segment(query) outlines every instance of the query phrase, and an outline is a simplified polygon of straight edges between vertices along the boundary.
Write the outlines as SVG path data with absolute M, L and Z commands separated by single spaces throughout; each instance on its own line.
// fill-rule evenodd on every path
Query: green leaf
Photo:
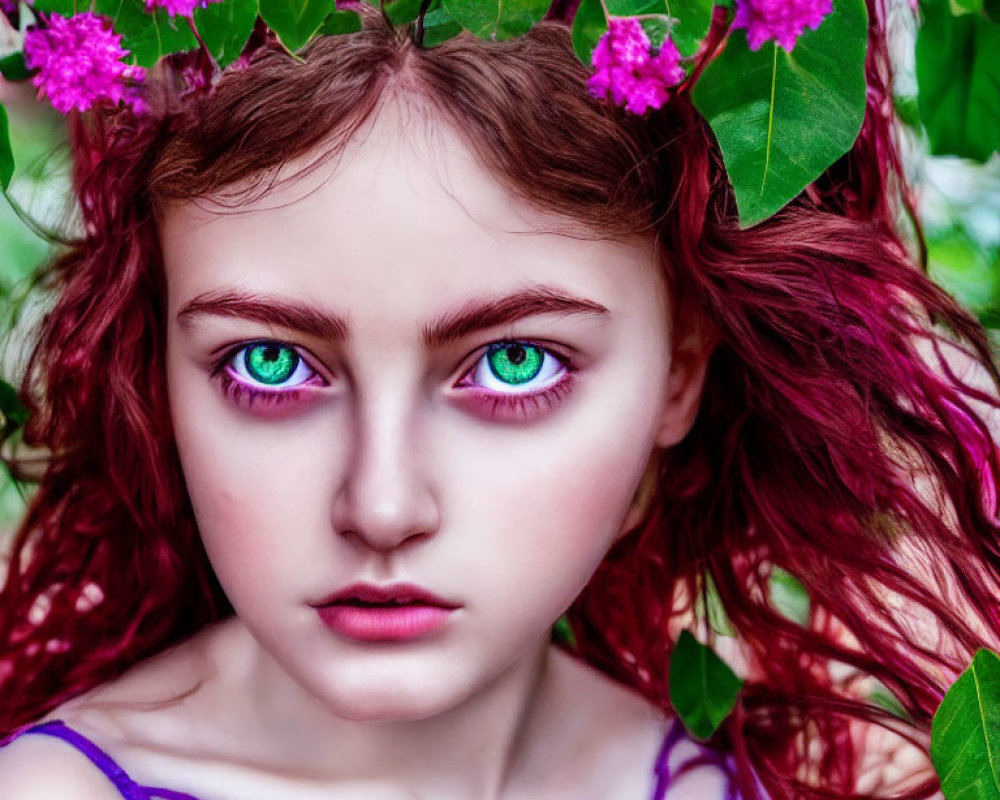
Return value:
M 422 0 L 393 0 L 393 2 L 386 4 L 385 11 L 391 23 L 395 26 L 399 26 L 407 24 L 416 20 L 418 16 Z
M 980 649 L 974 656 L 970 665 L 948 691 L 933 718 L 931 734 L 931 758 L 941 782 L 942 793 L 949 800 L 997 800 L 1000 796 L 1000 657 L 986 649 Z
M 591 66 L 593 51 L 600 39 L 608 31 L 608 24 L 600 0 L 581 0 L 573 22 L 572 33 L 573 46 L 577 56 L 584 65 Z
M 344 10 L 346 11 L 336 11 L 327 16 L 319 30 L 320 33 L 326 35 L 337 35 L 357 32 L 362 29 L 362 23 L 360 15 L 354 11 Z
M 438 8 L 425 14 L 425 26 L 423 44 L 424 48 L 432 48 L 457 35 L 463 30 L 462 26 L 454 20 L 445 8 Z
M 77 4 L 76 0 L 36 0 L 30 5 L 33 12 L 55 13 L 67 18 L 77 13 Z M 85 9 L 90 4 L 86 1 L 82 4 Z
M 930 231 L 927 239 L 930 277 L 964 305 L 981 317 L 991 312 L 1000 305 L 1000 254 L 986 251 L 967 230 L 960 226 L 948 229 Z
M 984 162 L 1000 147 L 1000 27 L 978 14 L 952 16 L 947 9 L 936 3 L 923 5 L 924 19 L 918 34 L 916 49 L 916 73 L 919 90 L 919 112 L 929 138 L 931 152 L 936 155 L 953 154 Z
M 704 575 L 704 585 L 703 592 L 698 594 L 695 605 L 695 614 L 698 619 L 707 619 L 709 626 L 718 634 L 731 637 L 735 636 L 735 631 L 730 622 L 724 608 L 715 583 L 711 575 L 707 571 Z
M 710 124 L 720 146 L 738 206 L 741 226 L 749 227 L 773 215 L 851 148 L 860 130 L 866 107 L 865 57 L 867 41 L 867 13 L 864 0 L 835 0 L 834 11 L 816 30 L 807 30 L 799 39 L 792 54 L 770 42 L 755 52 L 749 49 L 744 30 L 734 32 L 723 52 L 705 69 L 693 92 L 694 102 Z
M 802 626 L 807 626 L 810 616 L 810 596 L 802 583 L 789 572 L 780 567 L 774 567 L 769 577 L 769 591 L 771 603 L 780 614 Z
M 671 18 L 665 14 L 661 15 L 644 16 L 639 22 L 654 48 L 659 48 L 668 37 L 671 30 Z
M 194 13 L 194 21 L 198 32 L 212 56 L 220 68 L 224 68 L 238 59 L 254 28 L 259 11 L 258 0 L 225 0 L 225 2 L 212 2 L 203 8 L 197 8 Z
M 669 691 L 671 702 L 680 719 L 691 734 L 701 740 L 709 739 L 733 708 L 743 683 L 723 661 L 707 646 L 697 641 L 689 631 L 684 630 L 671 656 L 669 671 Z
M 0 74 L 6 79 L 12 81 L 19 81 L 27 79 L 31 74 L 31 70 L 28 69 L 22 52 L 14 52 L 0 59 Z
M 911 720 L 909 715 L 896 696 L 890 692 L 884 684 L 877 682 L 877 686 L 872 690 L 868 696 L 870 702 L 899 719 L 910 722 Z
M 565 615 L 562 615 L 556 622 L 553 628 L 552 635 L 552 641 L 565 644 L 571 648 L 576 648 L 576 643 L 575 636 L 571 627 Z
M 544 16 L 550 5 L 550 0 L 443 0 L 443 5 L 457 22 L 479 38 L 490 40 L 502 40 L 522 35 Z
M 683 56 L 689 57 L 694 54 L 710 28 L 714 4 L 713 0 L 606 0 L 609 15 L 625 17 L 644 15 L 663 16 L 668 29 L 669 35 Z M 662 42 L 663 36 L 659 40 L 652 43 L 658 45 Z
M 8 117 L 4 106 L 0 103 L 0 186 L 4 191 L 8 188 L 14 172 L 14 160 L 10 136 Z
M 949 0 L 954 14 L 958 15 L 968 13 L 981 13 L 983 9 L 983 0 Z
M 4 439 L 23 425 L 27 418 L 27 413 L 19 400 L 17 390 L 10 384 L 0 378 L 0 440 Z
M 122 47 L 130 52 L 129 61 L 144 67 L 151 67 L 162 57 L 168 54 L 196 49 L 198 44 L 186 18 L 179 16 L 171 18 L 165 10 L 159 9 L 152 13 L 146 11 L 144 0 L 96 0 L 96 11 L 112 18 L 114 30 L 122 36 Z
M 336 10 L 334 0 L 260 0 L 260 14 L 269 27 L 276 33 L 286 48 L 293 53 L 301 49 L 317 31 L 326 18 Z
M 693 56 L 710 29 L 714 4 L 713 0 L 670 0 L 667 11 L 673 15 L 674 21 L 670 35 L 681 54 L 686 57 Z

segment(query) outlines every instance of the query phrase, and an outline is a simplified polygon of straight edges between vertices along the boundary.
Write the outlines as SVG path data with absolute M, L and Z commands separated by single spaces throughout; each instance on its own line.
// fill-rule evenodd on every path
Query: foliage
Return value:
M 14 172 L 14 158 L 9 133 L 9 124 L 6 111 L 3 106 L 0 106 L 0 186 L 3 190 L 7 189 Z
M 936 712 L 932 725 L 931 757 L 941 781 L 942 792 L 948 800 L 997 800 L 1000 796 L 1000 657 L 988 650 L 982 649 L 975 654 L 969 667 L 951 687 Z
M 678 716 L 691 734 L 702 741 L 710 738 L 735 705 L 742 683 L 729 666 L 708 646 L 698 641 L 690 631 L 684 630 L 681 634 L 670 660 L 669 675 L 669 690 L 671 702 Z
M 707 68 L 692 93 L 696 105 L 709 122 L 719 142 L 744 226 L 753 225 L 773 215 L 851 147 L 864 120 L 866 87 L 864 65 L 866 45 L 867 16 L 863 0 L 837 0 L 834 13 L 816 30 L 804 33 L 791 54 L 773 42 L 755 52 L 750 49 L 743 31 L 731 36 L 728 46 Z
M 927 132 L 931 152 L 937 155 L 957 155 L 984 162 L 1000 147 L 1000 24 L 984 15 L 982 0 L 964 0 L 953 5 L 943 0 L 932 0 L 922 5 L 923 19 L 916 46 L 916 71 L 919 88 L 918 103 L 920 118 Z
M 758 224 L 778 211 L 850 149 L 863 121 L 866 103 L 865 77 L 866 19 L 864 0 L 833 0 L 831 14 L 815 16 L 815 5 L 790 3 L 795 8 L 813 8 L 813 20 L 795 43 L 788 37 L 761 46 L 764 27 L 752 31 L 754 49 L 750 48 L 744 20 L 771 13 L 769 4 L 751 0 L 582 0 L 573 25 L 573 44 L 579 58 L 588 65 L 614 20 L 639 19 L 653 49 L 647 55 L 632 53 L 639 65 L 672 47 L 683 59 L 683 81 L 718 139 L 743 226 Z M 921 9 L 924 21 L 917 46 L 918 118 L 935 153 L 952 153 L 984 161 L 1000 144 L 1000 32 L 996 22 L 997 0 L 925 0 Z M 246 45 L 259 15 L 292 54 L 302 49 L 314 35 L 352 32 L 361 25 L 354 11 L 337 10 L 334 0 L 223 0 L 195 10 L 193 17 L 171 16 L 161 7 L 149 12 L 143 0 L 94 0 L 94 10 L 110 18 L 134 64 L 148 68 L 165 55 L 202 46 L 222 69 L 236 61 Z M 384 12 L 394 24 L 411 24 L 424 10 L 424 45 L 431 48 L 464 30 L 485 39 L 496 40 L 522 35 L 544 16 L 551 0 L 432 0 L 424 7 L 419 0 L 393 0 L 384 4 Z M 36 0 L 35 12 L 74 13 L 75 0 Z M 646 81 L 642 89 L 662 103 L 671 93 Z M 637 111 L 658 105 L 633 100 L 629 107 Z M 3 73 L 13 77 L 23 65 L 13 61 Z M 653 79 L 674 82 L 673 71 Z M 722 37 L 710 38 L 714 20 Z M 624 102 L 623 92 L 611 92 L 616 102 Z

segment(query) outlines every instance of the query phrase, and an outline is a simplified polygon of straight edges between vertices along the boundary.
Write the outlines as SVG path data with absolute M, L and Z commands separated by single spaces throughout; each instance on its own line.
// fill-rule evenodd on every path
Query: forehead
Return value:
M 415 311 L 432 313 L 451 302 L 486 293 L 505 293 L 529 283 L 544 283 L 578 293 L 612 296 L 631 272 L 644 273 L 645 292 L 655 274 L 653 240 L 639 237 L 625 241 L 601 239 L 579 222 L 531 207 L 508 189 L 477 160 L 456 131 L 434 113 L 396 97 L 387 101 L 339 154 L 303 171 L 307 160 L 289 164 L 269 191 L 236 209 L 210 200 L 170 205 L 163 212 L 161 232 L 172 309 L 198 294 L 225 288 L 274 293 L 326 304 L 349 316 L 352 309 L 378 309 L 387 320 L 405 318 Z

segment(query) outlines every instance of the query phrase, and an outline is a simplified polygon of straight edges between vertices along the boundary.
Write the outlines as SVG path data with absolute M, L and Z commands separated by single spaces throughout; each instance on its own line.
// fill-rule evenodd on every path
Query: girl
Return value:
M 0 753 L 0 796 L 84 798 L 673 798 L 874 796 L 884 783 L 901 797 L 929 797 L 937 783 L 907 740 L 923 748 L 936 701 L 975 647 L 997 633 L 996 458 L 981 413 L 993 396 L 956 376 L 956 364 L 978 363 L 997 380 L 979 325 L 910 264 L 895 225 L 899 162 L 891 135 L 880 7 L 872 6 L 868 119 L 852 151 L 775 219 L 740 231 L 717 147 L 685 95 L 642 118 L 595 102 L 564 27 L 553 20 L 512 41 L 486 43 L 464 35 L 425 49 L 419 26 L 395 26 L 369 11 L 361 33 L 316 38 L 297 61 L 268 41 L 209 88 L 198 86 L 196 56 L 165 62 L 146 111 L 76 117 L 72 134 L 84 235 L 49 270 L 56 303 L 43 322 L 22 392 L 32 414 L 23 439 L 51 450 L 52 461 L 13 546 L 0 606 L 0 729 L 12 735 Z M 740 646 L 728 653 L 748 679 L 733 714 L 708 746 L 690 739 L 671 713 L 667 665 L 682 628 L 698 626 L 711 587 Z M 805 625 L 781 616 L 770 601 L 769 581 L 779 567 L 801 580 L 812 601 Z M 905 722 L 867 699 L 874 679 L 890 688 Z M 550 629 L 567 608 L 575 643 L 552 645 Z

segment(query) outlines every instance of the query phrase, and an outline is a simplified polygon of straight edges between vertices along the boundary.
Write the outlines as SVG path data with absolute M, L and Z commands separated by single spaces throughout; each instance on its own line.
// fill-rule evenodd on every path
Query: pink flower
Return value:
M 659 109 L 670 97 L 668 88 L 683 80 L 684 71 L 680 64 L 680 55 L 672 41 L 665 40 L 658 53 L 653 56 L 650 42 L 638 19 L 612 17 L 609 21 L 609 29 L 596 46 L 592 56 L 592 65 L 595 71 L 588 81 L 588 88 L 597 99 L 607 99 L 608 94 L 616 105 L 624 105 L 629 112 L 640 114 L 650 108 Z
M 42 96 L 47 96 L 54 107 L 64 114 L 72 110 L 84 111 L 100 101 L 109 101 L 115 104 L 124 101 L 136 107 L 140 102 L 137 85 L 146 77 L 143 67 L 128 65 L 120 60 L 130 52 L 120 47 L 121 37 L 112 31 L 110 19 L 87 12 L 66 19 L 54 13 L 48 16 L 47 28 L 32 28 L 25 34 L 24 51 L 27 67 L 38 71 L 32 80 Z
M 767 40 L 774 40 L 787 51 L 791 52 L 799 35 L 808 27 L 814 29 L 818 28 L 824 18 L 832 12 L 832 0 L 736 0 L 736 12 L 733 24 L 733 28 L 746 28 L 750 50 L 757 51 Z
M 170 16 L 177 16 L 192 17 L 196 8 L 203 8 L 207 6 L 209 2 L 216 2 L 219 0 L 145 0 L 147 11 L 152 12 L 159 8 L 166 9 Z

